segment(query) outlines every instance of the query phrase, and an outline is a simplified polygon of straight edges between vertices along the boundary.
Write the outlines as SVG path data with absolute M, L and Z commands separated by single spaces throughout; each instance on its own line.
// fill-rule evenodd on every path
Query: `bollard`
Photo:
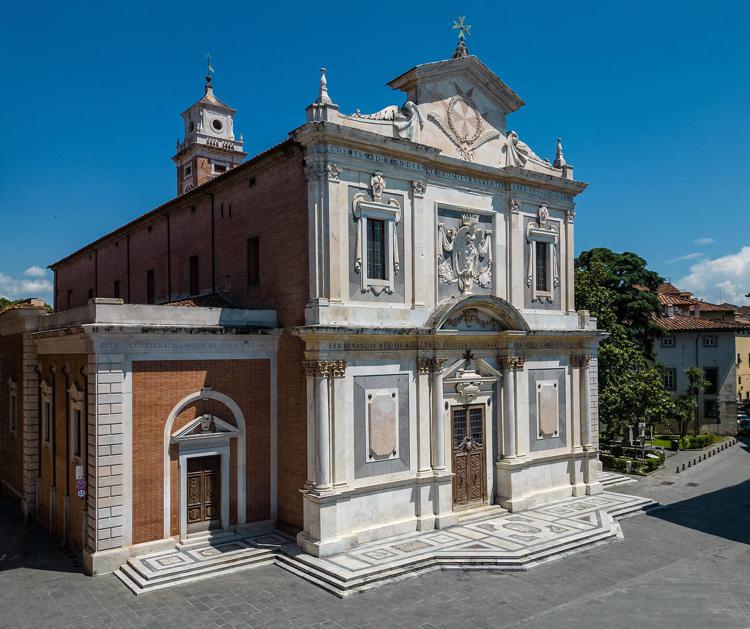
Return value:
M 676 473 L 679 473 L 680 471 L 680 467 L 678 466 L 677 465 Z
M 685 465 L 683 462 L 682 466 L 682 470 L 685 470 Z
M 697 464 L 696 463 L 696 459 L 694 457 L 693 461 L 693 465 Z
M 691 462 L 689 460 L 688 462 L 688 468 L 692 467 L 691 466 Z

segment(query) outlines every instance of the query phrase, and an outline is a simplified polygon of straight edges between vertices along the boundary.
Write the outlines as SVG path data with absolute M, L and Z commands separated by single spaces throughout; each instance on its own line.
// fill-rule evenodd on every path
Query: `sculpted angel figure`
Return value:
M 529 146 L 521 140 L 515 131 L 510 131 L 507 137 L 505 146 L 502 150 L 506 153 L 505 167 L 512 167 L 517 166 L 521 167 L 525 166 L 526 162 L 530 159 L 539 163 L 545 163 L 542 159 L 537 156 Z
M 411 101 L 406 101 L 402 107 L 392 105 L 372 114 L 362 114 L 357 111 L 353 116 L 362 119 L 392 121 L 397 137 L 409 140 L 413 142 L 420 142 L 421 132 L 424 125 L 424 121 L 416 105 Z

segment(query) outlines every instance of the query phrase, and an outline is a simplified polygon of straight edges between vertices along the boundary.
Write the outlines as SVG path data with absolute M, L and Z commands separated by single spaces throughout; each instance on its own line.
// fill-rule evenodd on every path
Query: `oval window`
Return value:
M 214 130 L 218 132 L 222 130 L 223 126 L 222 122 L 218 119 L 214 119 L 212 122 L 212 126 Z

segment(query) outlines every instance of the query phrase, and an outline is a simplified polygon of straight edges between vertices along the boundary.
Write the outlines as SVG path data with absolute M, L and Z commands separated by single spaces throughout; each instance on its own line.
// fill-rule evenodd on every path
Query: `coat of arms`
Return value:
M 457 284 L 461 294 L 471 294 L 474 283 L 483 288 L 487 288 L 491 285 L 492 275 L 492 259 L 491 230 L 479 228 L 479 216 L 475 214 L 463 214 L 460 227 L 455 230 L 447 227 L 442 223 L 438 224 L 440 246 L 442 250 L 442 254 L 438 263 L 438 274 L 440 281 L 446 284 Z

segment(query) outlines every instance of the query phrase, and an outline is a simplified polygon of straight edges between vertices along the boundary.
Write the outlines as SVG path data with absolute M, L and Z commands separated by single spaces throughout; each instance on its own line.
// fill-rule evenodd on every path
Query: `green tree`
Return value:
M 599 410 L 600 418 L 606 425 L 606 434 L 610 437 L 624 434 L 627 425 L 636 425 L 640 420 L 650 425 L 667 422 L 674 412 L 674 399 L 664 388 L 662 368 L 647 356 L 635 342 L 625 337 L 621 330 L 617 330 L 601 344 L 599 352 Z
M 605 248 L 596 248 L 581 253 L 575 262 L 576 274 L 576 308 L 589 310 L 599 321 L 599 327 L 610 332 L 621 326 L 627 337 L 635 343 L 651 359 L 654 355 L 654 341 L 663 335 L 661 328 L 655 323 L 654 316 L 662 312 L 656 289 L 664 280 L 659 274 L 648 269 L 644 259 L 631 252 L 617 253 Z
M 678 431 L 681 438 L 684 438 L 687 434 L 688 426 L 693 417 L 695 405 L 693 399 L 690 395 L 684 394 L 674 399 L 674 416 L 678 423 Z
M 688 379 L 687 396 L 693 401 L 694 423 L 694 435 L 697 435 L 699 431 L 699 397 L 701 392 L 712 384 L 705 379 L 705 375 L 702 369 L 697 367 L 692 367 L 684 371 Z
M 662 310 L 655 290 L 663 280 L 657 273 L 648 269 L 644 259 L 631 252 L 617 253 L 605 248 L 597 248 L 581 253 L 575 262 L 576 309 L 587 309 L 597 320 L 599 329 L 609 332 L 609 337 L 601 343 L 599 351 L 599 415 L 609 437 L 624 433 L 626 425 L 644 421 L 649 424 L 667 422 L 674 412 L 674 399 L 664 388 L 662 368 L 654 361 L 654 340 L 662 336 L 662 331 L 655 323 L 655 316 Z

